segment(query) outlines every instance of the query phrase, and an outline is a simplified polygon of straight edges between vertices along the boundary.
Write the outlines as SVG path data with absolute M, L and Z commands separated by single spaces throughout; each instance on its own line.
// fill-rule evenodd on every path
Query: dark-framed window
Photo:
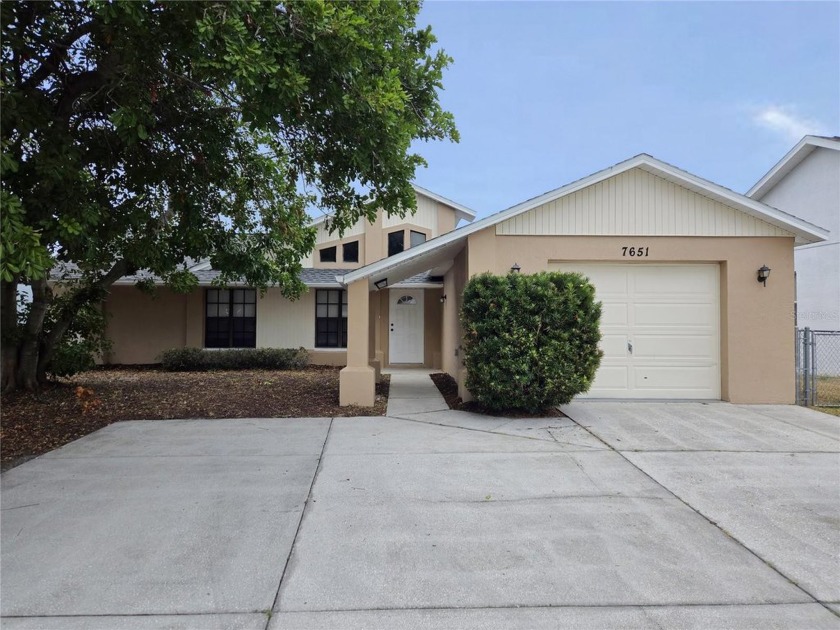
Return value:
M 401 253 L 404 249 L 404 233 L 403 229 L 398 231 L 395 231 L 388 234 L 388 256 L 392 256 Z
M 347 291 L 337 289 L 317 289 L 316 294 L 316 333 L 315 346 L 319 348 L 347 348 Z
M 426 242 L 426 233 L 410 230 L 410 247 L 414 247 L 418 245 L 422 244 Z
M 337 249 L 336 245 L 331 247 L 325 248 L 320 250 L 320 262 L 336 262 Z
M 256 346 L 256 291 L 252 289 L 208 289 L 206 293 L 205 318 L 205 348 L 252 348 Z
M 351 241 L 353 242 L 343 243 L 343 262 L 351 262 L 355 263 L 359 261 L 359 241 Z

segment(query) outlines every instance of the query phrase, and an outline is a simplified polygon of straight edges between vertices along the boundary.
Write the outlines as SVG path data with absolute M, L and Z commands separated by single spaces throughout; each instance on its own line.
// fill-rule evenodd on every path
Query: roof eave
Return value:
M 747 192 L 746 196 L 760 201 L 768 193 L 774 188 L 777 183 L 785 177 L 800 163 L 817 148 L 826 148 L 840 151 L 840 141 L 819 136 L 808 135 L 804 137 L 780 160 Z

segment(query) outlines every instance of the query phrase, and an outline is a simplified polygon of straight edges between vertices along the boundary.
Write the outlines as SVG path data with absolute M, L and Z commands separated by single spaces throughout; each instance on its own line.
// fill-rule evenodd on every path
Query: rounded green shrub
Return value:
M 589 389 L 602 356 L 599 348 L 601 304 L 594 300 L 594 288 L 583 275 L 573 273 L 543 272 L 531 275 L 513 273 L 503 276 L 484 274 L 473 277 L 465 287 L 461 318 L 464 335 L 464 360 L 468 373 L 466 386 L 478 402 L 490 410 L 521 410 L 536 412 L 571 401 L 572 397 Z

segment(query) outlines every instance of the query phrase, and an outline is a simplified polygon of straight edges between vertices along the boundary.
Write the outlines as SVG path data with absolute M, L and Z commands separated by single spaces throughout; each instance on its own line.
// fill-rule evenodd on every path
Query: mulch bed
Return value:
M 454 378 L 447 373 L 432 373 L 431 377 L 450 409 L 464 411 L 498 417 L 519 418 L 562 417 L 566 416 L 557 409 L 550 409 L 535 413 L 530 413 L 517 409 L 490 410 L 476 401 L 463 402 L 458 393 L 458 385 Z
M 298 371 L 247 370 L 180 373 L 145 367 L 97 369 L 51 383 L 35 393 L 15 393 L 2 396 L 0 410 L 0 464 L 4 470 L 63 445 L 118 420 L 143 420 L 211 418 L 335 417 L 385 415 L 390 377 L 383 375 L 382 382 L 377 388 L 376 404 L 373 408 L 339 407 L 339 367 L 311 366 Z

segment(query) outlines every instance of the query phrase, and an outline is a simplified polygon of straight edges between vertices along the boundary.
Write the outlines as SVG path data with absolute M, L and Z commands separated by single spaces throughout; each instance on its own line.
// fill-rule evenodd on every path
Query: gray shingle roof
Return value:
M 336 280 L 336 276 L 342 276 L 353 270 L 349 269 L 340 269 L 302 268 L 300 276 L 301 280 L 308 286 L 341 286 Z M 51 278 L 55 280 L 79 278 L 80 274 L 76 265 L 64 264 L 55 268 L 51 272 Z M 442 284 L 442 278 L 432 276 L 425 272 L 403 280 L 398 284 Z M 210 269 L 199 270 L 191 269 L 192 273 L 196 276 L 200 285 L 208 285 L 219 277 L 220 272 Z M 119 284 L 133 284 L 140 280 L 152 279 L 157 283 L 161 282 L 160 278 L 149 273 L 141 271 L 133 275 L 125 276 L 119 280 Z

